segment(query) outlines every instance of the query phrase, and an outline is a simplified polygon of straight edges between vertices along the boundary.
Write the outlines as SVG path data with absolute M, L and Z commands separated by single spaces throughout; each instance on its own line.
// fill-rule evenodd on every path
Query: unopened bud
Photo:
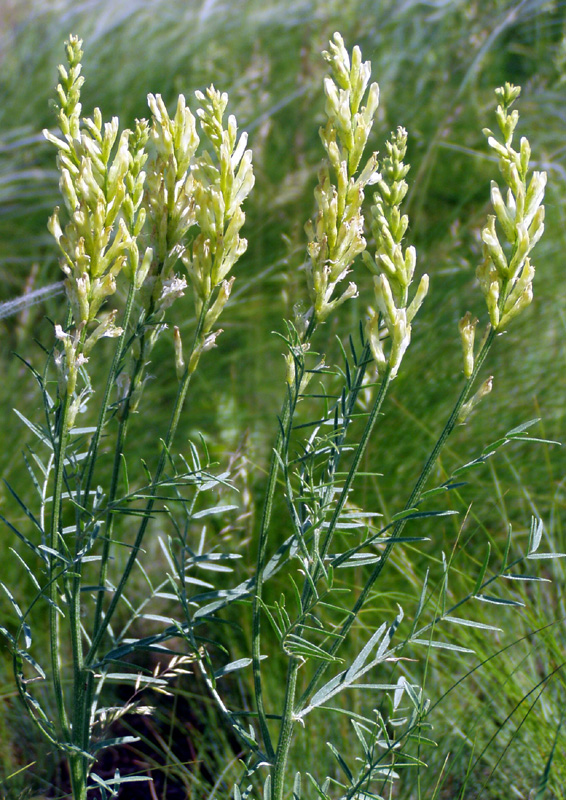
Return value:
M 485 396 L 491 392 L 493 384 L 493 376 L 488 377 L 473 396 L 473 397 L 462 406 L 458 416 L 458 423 L 463 424 L 467 419 L 473 410 Z
M 487 226 L 482 231 L 482 237 L 487 253 L 500 276 L 507 277 L 509 270 L 506 258 L 498 238 L 495 226 L 496 217 L 489 214 Z
M 466 378 L 470 378 L 473 372 L 474 364 L 474 343 L 476 327 L 479 321 L 477 318 L 473 318 L 469 310 L 460 321 L 458 326 L 462 342 L 464 361 L 464 373 Z
M 428 292 L 429 284 L 429 276 L 425 273 L 421 279 L 414 297 L 407 309 L 407 321 L 411 323 L 422 304 Z
M 493 328 L 497 329 L 499 327 L 500 315 L 498 303 L 499 299 L 500 287 L 498 282 L 494 280 L 490 285 L 486 296 L 486 300 L 491 323 Z
M 365 331 L 373 358 L 379 373 L 387 366 L 387 359 L 384 352 L 383 345 L 380 338 L 379 323 L 379 314 L 370 308 L 370 316 L 366 322 Z
M 174 336 L 175 364 L 177 378 L 180 382 L 185 372 L 185 364 L 183 356 L 183 349 L 180 331 L 178 326 L 174 326 L 173 330 Z
M 204 325 L 204 332 L 208 333 L 222 312 L 230 296 L 235 277 L 233 277 L 229 280 L 223 280 L 220 286 L 216 299 L 206 315 Z
M 153 258 L 153 249 L 148 247 L 145 252 L 143 259 L 136 272 L 134 279 L 134 284 L 136 289 L 139 290 L 142 286 L 147 276 L 151 266 Z
M 391 379 L 396 377 L 404 355 L 411 341 L 411 325 L 407 323 L 406 313 L 406 309 L 397 309 L 395 323 L 392 330 L 392 344 L 389 359 L 389 363 L 391 370 Z

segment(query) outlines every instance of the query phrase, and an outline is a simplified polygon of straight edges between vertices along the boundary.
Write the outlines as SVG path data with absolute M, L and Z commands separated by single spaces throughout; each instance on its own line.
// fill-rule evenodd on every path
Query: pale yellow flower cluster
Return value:
M 544 232 L 544 210 L 543 201 L 547 177 L 546 173 L 535 171 L 529 181 L 527 177 L 531 150 L 527 138 L 521 137 L 519 151 L 513 149 L 513 136 L 519 117 L 517 110 L 508 110 L 520 93 L 520 88 L 507 83 L 495 92 L 499 103 L 496 112 L 497 121 L 504 141 L 499 142 L 489 128 L 484 130 L 491 148 L 499 158 L 499 167 L 507 187 L 506 200 L 495 180 L 491 185 L 491 198 L 495 214 L 488 217 L 488 221 L 482 233 L 484 260 L 477 270 L 477 276 L 487 303 L 491 324 L 497 330 L 503 328 L 533 300 L 532 284 L 535 269 L 528 256 Z
M 145 292 L 151 292 L 153 314 L 170 306 L 176 296 L 181 296 L 183 280 L 178 278 L 175 284 L 174 269 L 185 250 L 185 235 L 195 223 L 194 204 L 195 182 L 191 168 L 199 140 L 193 115 L 187 106 L 184 95 L 179 95 L 175 116 L 171 118 L 160 95 L 149 94 L 148 104 L 152 114 L 150 140 L 155 149 L 155 156 L 150 165 L 147 180 L 146 198 L 155 246 L 155 258 L 145 282 Z
M 349 275 L 352 262 L 366 247 L 362 209 L 365 187 L 377 180 L 377 154 L 372 154 L 359 174 L 357 172 L 373 123 L 379 102 L 379 89 L 376 82 L 368 86 L 371 75 L 371 62 L 362 62 L 360 49 L 355 47 L 350 58 L 341 36 L 337 32 L 330 43 L 329 52 L 322 53 L 330 65 L 333 74 L 325 79 L 327 124 L 319 132 L 330 162 L 322 167 L 315 193 L 318 209 L 314 222 L 307 223 L 306 229 L 309 240 L 308 249 L 307 279 L 312 308 L 296 322 L 299 331 L 304 332 L 313 316 L 315 322 L 322 322 L 347 299 L 357 295 L 357 286 L 352 281 L 340 295 L 335 296 L 336 287 Z
M 246 218 L 241 206 L 254 186 L 251 150 L 247 149 L 247 133 L 242 133 L 238 139 L 237 119 L 231 114 L 224 128 L 224 116 L 228 100 L 227 94 L 219 92 L 211 85 L 205 95 L 201 92 L 195 93 L 202 106 L 197 111 L 204 133 L 212 144 L 215 161 L 207 151 L 195 164 L 194 173 L 196 181 L 195 198 L 195 216 L 199 231 L 191 247 L 184 252 L 182 257 L 194 291 L 195 306 L 198 315 L 205 311 L 199 340 L 189 363 L 189 371 L 194 371 L 201 354 L 214 345 L 220 330 L 211 332 L 230 295 L 234 278 L 226 279 L 235 263 L 247 249 L 247 240 L 238 235 Z M 216 297 L 210 301 L 216 289 Z
M 72 333 L 56 328 L 56 338 L 64 342 L 64 350 L 56 358 L 62 392 L 71 396 L 75 391 L 78 367 L 85 364 L 94 345 L 103 336 L 117 337 L 123 331 L 114 324 L 116 313 L 97 318 L 102 305 L 116 289 L 116 279 L 120 271 L 137 260 L 134 240 L 121 213 L 125 200 L 129 199 L 130 216 L 134 230 L 137 224 L 134 218 L 140 205 L 139 176 L 129 174 L 140 166 L 139 158 L 135 163 L 130 150 L 130 131 L 124 131 L 118 139 L 118 119 L 114 118 L 103 126 L 100 110 L 96 108 L 92 119 L 86 119 L 80 124 L 80 90 L 83 83 L 81 73 L 82 42 L 76 37 L 70 37 L 67 47 L 68 70 L 61 66 L 59 70 L 61 81 L 57 88 L 59 107 L 58 118 L 62 139 L 45 130 L 44 136 L 57 147 L 61 192 L 70 221 L 62 228 L 57 207 L 49 221 L 49 228 L 62 251 L 61 267 L 66 276 L 65 285 L 72 310 L 75 329 Z M 72 402 L 70 417 L 74 417 L 80 403 L 80 396 Z M 95 330 L 88 330 L 88 324 L 96 320 Z M 128 187 L 132 187 L 135 197 L 130 195 Z
M 491 326 L 496 331 L 501 330 L 532 301 L 535 269 L 529 255 L 544 232 L 544 211 L 543 201 L 547 177 L 545 172 L 534 171 L 529 181 L 528 174 L 531 149 L 527 139 L 522 136 L 518 152 L 513 148 L 513 137 L 519 118 L 518 111 L 508 111 L 520 94 L 521 88 L 508 83 L 495 91 L 498 102 L 496 117 L 504 142 L 499 141 L 490 129 L 483 129 L 490 147 L 498 157 L 500 171 L 507 186 L 506 199 L 495 181 L 491 182 L 491 199 L 495 214 L 488 216 L 487 223 L 482 231 L 483 259 L 476 272 L 480 286 L 486 300 Z M 474 348 L 475 330 L 478 323 L 468 311 L 459 324 L 463 350 L 465 376 L 470 379 L 475 364 Z
M 246 150 L 247 134 L 237 137 L 237 121 L 231 115 L 225 130 L 222 123 L 228 97 L 211 87 L 206 94 L 196 93 L 203 106 L 198 110 L 202 129 L 212 145 L 213 153 L 195 157 L 199 141 L 195 119 L 183 96 L 179 96 L 175 114 L 171 118 L 160 95 L 148 95 L 152 121 L 138 120 L 134 131 L 124 130 L 120 135 L 117 117 L 103 125 L 101 112 L 96 108 L 92 119 L 81 119 L 80 91 L 84 80 L 81 74 L 82 42 L 72 35 L 67 44 L 68 68 L 60 67 L 58 122 L 62 137 L 45 130 L 45 137 L 57 147 L 60 186 L 69 220 L 63 229 L 57 207 L 48 224 L 62 252 L 61 264 L 72 312 L 72 328 L 68 331 L 57 325 L 55 338 L 63 343 L 56 356 L 62 395 L 76 395 L 78 368 L 84 366 L 95 343 L 103 336 L 119 336 L 124 331 L 115 325 L 117 313 L 100 314 L 108 297 L 115 292 L 117 278 L 122 272 L 130 288 L 139 292 L 144 327 L 132 346 L 133 359 L 147 361 L 157 336 L 163 329 L 164 312 L 187 288 L 187 279 L 174 271 L 177 263 L 184 263 L 193 288 L 198 316 L 205 310 L 188 370 L 193 371 L 202 352 L 212 346 L 218 333 L 211 331 L 229 297 L 233 280 L 226 277 L 248 244 L 239 234 L 245 219 L 241 206 L 254 184 L 250 150 Z M 131 363 L 119 375 L 121 399 L 130 394 L 130 409 L 134 408 L 143 387 L 144 372 Z M 176 367 L 180 378 L 186 368 L 178 328 L 174 335 Z M 155 153 L 146 171 L 147 145 Z M 140 242 L 148 239 L 152 245 L 140 252 Z M 74 415 L 80 403 L 80 396 L 73 399 Z M 191 228 L 200 229 L 190 245 Z M 134 374 L 136 385 L 129 390 Z
M 428 275 L 423 275 L 413 298 L 409 303 L 409 291 L 416 267 L 416 252 L 413 246 L 403 249 L 402 241 L 408 226 L 408 216 L 401 214 L 400 207 L 408 188 L 405 177 L 410 167 L 404 161 L 407 145 L 407 132 L 399 127 L 386 144 L 387 154 L 382 166 L 382 174 L 377 182 L 377 191 L 374 197 L 375 203 L 371 210 L 372 216 L 371 227 L 376 243 L 376 252 L 373 258 L 366 250 L 363 255 L 364 263 L 374 275 L 374 295 L 377 308 L 371 310 L 366 326 L 366 334 L 379 372 L 389 365 L 391 379 L 397 375 L 403 356 L 411 340 L 411 324 L 428 291 L 429 282 Z M 383 342 L 386 335 L 390 340 L 389 354 L 385 353 Z

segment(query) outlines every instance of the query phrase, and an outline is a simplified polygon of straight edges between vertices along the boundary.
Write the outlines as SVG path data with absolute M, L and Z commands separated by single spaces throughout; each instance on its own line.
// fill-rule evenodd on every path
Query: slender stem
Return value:
M 274 758 L 275 754 L 267 721 L 267 713 L 265 709 L 261 678 L 261 604 L 263 589 L 263 578 L 266 561 L 268 537 L 280 459 L 283 446 L 284 438 L 282 433 L 286 428 L 292 415 L 290 399 L 288 394 L 284 401 L 280 418 L 280 427 L 272 456 L 259 534 L 258 549 L 255 579 L 255 590 L 252 603 L 252 655 L 254 690 L 260 728 L 266 752 L 270 759 Z M 312 336 L 316 327 L 315 315 L 314 309 L 302 342 L 307 343 Z
M 361 438 L 355 453 L 347 476 L 328 526 L 322 546 L 320 556 L 322 562 L 327 555 L 334 531 L 349 495 L 352 484 L 355 478 L 382 406 L 391 381 L 391 368 L 387 364 L 378 392 Z M 312 577 L 316 581 L 318 574 Z
M 59 724 L 63 735 L 67 743 L 71 743 L 74 732 L 70 727 L 66 709 L 62 684 L 59 643 L 60 638 L 58 602 L 58 581 L 55 574 L 56 565 L 54 556 L 50 553 L 49 568 L 49 621 L 52 676 Z M 61 402 L 57 421 L 58 433 L 54 466 L 55 472 L 49 545 L 53 551 L 59 551 L 62 502 L 64 482 L 65 454 L 69 439 L 69 398 L 67 393 Z M 73 753 L 68 756 L 73 796 L 77 800 L 86 800 L 86 768 L 83 756 L 79 753 Z M 71 620 L 75 689 L 80 678 L 80 660 L 81 646 L 79 629 L 79 644 L 77 649 L 76 632 L 76 609 L 72 607 L 73 597 L 68 607 Z M 74 599 L 78 600 L 78 591 Z
M 89 740 L 83 741 L 84 717 L 86 712 L 85 707 L 85 697 L 87 688 L 87 676 L 84 672 L 84 658 L 81 623 L 80 619 L 81 615 L 80 602 L 80 587 L 73 591 L 70 598 L 69 611 L 73 660 L 73 691 L 72 736 L 73 744 L 85 752 L 88 747 Z M 86 757 L 78 753 L 72 755 L 72 761 L 76 763 L 77 775 L 80 769 L 80 781 L 79 788 L 86 798 L 86 788 L 88 773 L 88 762 Z M 74 568 L 79 570 L 81 565 L 77 563 Z M 80 794 L 75 796 L 75 800 L 84 796 Z M 77 580 L 73 577 L 73 583 Z
M 194 369 L 191 371 L 191 358 L 189 358 L 187 367 L 179 385 L 174 406 L 156 470 L 149 491 L 150 495 L 144 511 L 144 515 L 129 557 L 117 587 L 107 610 L 97 629 L 94 633 L 92 642 L 85 660 L 85 667 L 89 668 L 95 660 L 100 645 L 123 593 L 126 584 L 137 559 L 156 499 L 155 495 L 168 459 L 168 454 L 176 432 Z M 203 306 L 197 326 L 191 356 L 201 345 L 201 333 L 209 302 Z
M 267 552 L 268 534 L 272 511 L 278 471 L 280 454 L 282 449 L 283 435 L 279 432 L 272 456 L 260 528 L 257 558 L 255 590 L 253 598 L 252 613 L 253 624 L 252 631 L 252 650 L 254 689 L 260 728 L 266 752 L 269 758 L 273 759 L 275 755 L 267 722 L 267 715 L 265 710 L 261 679 L 260 643 L 261 639 L 261 602 L 263 586 L 263 576 Z M 281 415 L 281 424 L 284 429 L 288 422 L 290 414 L 289 402 L 286 398 Z
M 168 430 L 150 490 L 150 497 L 144 511 L 144 515 L 128 560 L 109 606 L 95 634 L 90 648 L 85 660 L 85 666 L 90 666 L 93 662 L 103 637 L 109 625 L 118 603 L 121 598 L 130 574 L 136 562 L 155 502 L 155 494 L 168 458 L 168 452 L 176 432 L 182 408 L 189 386 L 191 375 L 187 370 L 184 375 L 179 386 L 175 403 Z
M 123 402 L 124 406 L 120 415 L 114 453 L 113 465 L 107 504 L 108 510 L 105 521 L 105 530 L 99 574 L 99 591 L 97 599 L 93 629 L 93 635 L 95 635 L 101 622 L 104 597 L 104 588 L 106 583 L 110 550 L 114 521 L 114 516 L 110 510 L 117 494 L 120 470 L 129 417 L 131 398 L 137 380 L 144 367 L 145 355 L 145 350 L 142 342 L 140 354 L 136 361 L 130 385 L 130 389 Z M 119 348 L 120 358 L 117 351 L 115 361 L 116 369 L 122 355 L 123 341 Z M 124 324 L 124 336 L 126 332 L 126 318 Z
M 85 771 L 83 765 L 84 759 L 82 755 L 77 753 L 78 754 L 70 754 L 68 757 L 70 770 L 72 791 L 73 800 L 86 800 L 87 796 L 87 780 Z
M 462 606 L 468 602 L 478 594 L 500 578 L 510 569 L 519 564 L 525 560 L 524 556 L 520 556 L 504 567 L 502 572 L 499 572 L 488 579 L 482 582 L 477 592 L 472 592 L 463 597 L 428 623 L 411 634 L 411 639 L 420 638 L 426 633 L 452 614 Z M 405 643 L 403 643 L 397 647 L 400 647 Z
M 94 633 L 98 629 L 102 617 L 104 593 L 106 585 L 111 539 L 113 531 L 114 516 L 110 510 L 115 500 L 118 486 L 120 467 L 127 427 L 127 416 L 119 420 L 113 466 L 107 504 L 109 509 L 105 519 L 105 531 L 100 564 L 98 585 L 99 589 L 97 599 L 93 629 Z
M 315 564 L 311 581 L 306 581 L 301 602 L 303 608 L 307 607 L 312 594 L 312 585 L 320 576 L 321 564 L 327 554 L 332 540 L 332 536 L 349 494 L 349 492 L 370 438 L 391 381 L 391 371 L 388 365 L 385 371 L 375 400 L 360 441 L 356 449 L 353 460 L 330 521 L 320 551 L 320 557 Z M 301 661 L 292 657 L 288 666 L 286 692 L 282 717 L 282 722 L 276 755 L 274 771 L 272 776 L 273 786 L 272 800 L 281 800 L 283 796 L 285 771 L 295 722 L 294 712 L 297 677 Z M 299 628 L 296 635 L 300 635 Z
M 114 355 L 114 359 L 109 373 L 98 424 L 89 455 L 89 468 L 85 488 L 85 497 L 87 496 L 92 480 L 95 459 L 109 400 L 110 392 L 114 384 L 120 363 L 125 354 L 125 344 L 135 296 L 135 285 L 131 283 L 122 322 L 123 331 Z M 128 395 L 123 401 L 124 406 L 120 415 L 114 451 L 114 458 L 107 505 L 110 509 L 116 497 L 118 486 L 120 469 L 129 416 L 131 397 L 139 376 L 143 370 L 145 359 L 145 349 L 143 343 L 145 335 L 144 329 L 140 354 L 135 364 Z M 93 626 L 93 636 L 95 636 L 101 624 L 103 612 L 104 589 L 106 585 L 114 519 L 114 515 L 108 510 L 105 521 L 105 531 L 99 572 L 98 591 Z M 94 688 L 94 673 L 87 669 L 84 681 L 84 689 L 77 711 L 77 725 L 81 730 L 81 744 L 84 751 L 89 747 Z M 143 312 L 138 323 L 143 323 L 144 318 L 153 311 L 151 306 L 148 312 Z
M 59 637 L 58 582 L 56 578 L 56 564 L 54 555 L 49 553 L 49 625 L 52 674 L 58 718 L 61 729 L 66 739 L 70 742 L 70 728 L 64 701 L 64 696 L 62 687 L 59 645 Z M 64 398 L 61 402 L 57 419 L 58 435 L 56 445 L 54 468 L 54 484 L 52 504 L 52 513 L 49 540 L 49 545 L 52 551 L 58 551 L 60 533 L 62 496 L 64 480 L 64 465 L 66 449 L 69 437 L 68 424 L 69 399 L 66 393 Z
M 286 767 L 294 724 L 293 715 L 298 671 L 301 661 L 296 658 L 291 658 L 288 667 L 284 705 L 277 749 L 274 757 L 270 752 L 272 748 L 263 701 L 260 666 L 260 604 L 267 545 L 267 531 L 271 514 L 273 496 L 279 462 L 288 433 L 287 429 L 293 415 L 296 403 L 289 396 L 284 405 L 280 421 L 281 432 L 278 437 L 272 461 L 260 534 L 256 575 L 256 592 L 254 596 L 253 638 L 252 649 L 254 668 L 254 685 L 260 725 L 268 753 L 274 760 L 272 779 L 272 799 L 277 800 L 282 797 Z M 351 473 L 341 498 L 342 504 L 330 523 L 335 526 L 348 494 L 353 477 Z M 357 380 L 353 390 L 354 403 L 359 391 L 365 370 L 365 359 L 366 353 L 364 349 L 364 356 Z M 389 380 L 389 370 L 383 387 L 373 415 L 372 428 L 380 408 Z M 359 457 L 360 459 L 367 441 L 362 441 Z M 305 339 L 309 338 L 314 328 L 311 325 Z M 354 473 L 360 463 L 358 458 L 353 469 Z M 327 550 L 329 544 L 329 536 L 324 542 Z
M 133 281 L 129 288 L 122 323 L 122 333 L 119 339 L 108 375 L 102 400 L 97 427 L 90 444 L 86 467 L 86 477 L 83 494 L 86 500 L 92 483 L 99 445 L 109 404 L 110 394 L 113 388 L 120 363 L 124 355 L 126 339 L 136 291 Z
M 80 682 L 81 690 L 77 692 L 75 709 L 76 715 L 74 724 L 81 733 L 81 739 L 80 746 L 86 750 L 90 743 L 91 714 L 94 686 L 94 675 L 90 670 L 83 674 Z M 104 592 L 102 588 L 106 585 L 110 547 L 112 532 L 113 516 L 108 512 L 106 519 L 105 532 L 99 572 L 98 592 L 95 611 L 93 631 L 97 632 L 102 616 L 102 610 Z M 125 437 L 126 420 L 121 419 L 119 425 L 115 450 L 115 456 L 108 501 L 109 506 L 113 501 L 117 490 L 119 465 Z M 84 659 L 81 667 L 84 669 Z
M 291 657 L 288 665 L 285 697 L 280 732 L 272 777 L 272 796 L 268 800 L 283 800 L 285 774 L 294 725 L 293 713 L 295 700 L 297 677 L 301 662 L 297 657 Z
M 75 689 L 73 730 L 75 743 L 84 751 L 88 750 L 90 742 L 90 711 L 94 681 L 94 675 L 90 672 L 84 673 L 84 660 L 82 646 L 82 633 L 80 627 L 80 594 L 81 564 L 77 564 L 75 570 L 77 574 L 75 580 L 78 585 L 73 593 L 77 604 L 72 621 L 74 633 L 73 637 L 75 658 Z M 99 445 L 108 409 L 110 396 L 125 349 L 125 345 L 135 294 L 135 286 L 131 281 L 122 320 L 122 333 L 116 346 L 112 363 L 108 374 L 96 429 L 90 444 L 86 468 L 86 476 L 82 489 L 85 506 L 87 501 L 92 483 Z M 125 433 L 121 420 L 120 422 L 115 450 L 114 464 L 109 493 L 109 504 L 113 501 L 116 492 L 118 471 Z M 108 530 L 109 519 L 107 519 L 106 535 L 104 540 L 100 567 L 99 588 L 105 585 L 109 555 L 111 534 Z M 94 631 L 98 627 L 102 613 L 103 591 L 99 590 L 97 598 L 94 619 Z
M 483 346 L 476 359 L 472 375 L 467 379 L 459 397 L 443 430 L 425 464 L 405 506 L 405 510 L 414 508 L 420 497 L 432 470 L 444 445 L 457 423 L 461 409 L 469 396 L 473 385 L 496 336 L 496 332 L 493 328 L 489 331 Z M 381 573 L 395 544 L 394 540 L 399 538 L 408 519 L 404 518 L 398 521 L 393 528 L 391 538 L 384 550 L 370 577 L 364 586 L 356 602 L 329 652 L 334 655 L 344 640 L 357 617 L 366 600 L 368 595 Z M 318 668 L 299 701 L 296 711 L 303 707 L 329 665 L 327 661 Z
M 409 498 L 406 504 L 405 509 L 412 508 L 418 500 L 442 449 L 446 441 L 456 426 L 461 411 L 471 392 L 472 387 L 492 345 L 497 332 L 491 328 L 481 349 L 475 361 L 474 369 L 471 376 L 467 380 L 448 420 L 437 442 L 425 464 Z M 406 523 L 406 519 L 400 521 L 394 529 L 394 536 L 399 534 Z

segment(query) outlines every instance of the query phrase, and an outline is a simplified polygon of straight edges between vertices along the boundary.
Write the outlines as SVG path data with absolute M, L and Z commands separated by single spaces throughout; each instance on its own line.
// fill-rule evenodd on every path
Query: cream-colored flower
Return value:
M 513 148 L 513 135 L 520 116 L 517 111 L 509 111 L 511 105 L 519 96 L 521 88 L 507 84 L 495 91 L 499 103 L 496 110 L 496 117 L 503 140 L 499 141 L 490 129 L 485 129 L 488 145 L 498 155 L 501 174 L 507 186 L 506 200 L 496 182 L 491 183 L 491 200 L 496 215 L 489 215 L 482 233 L 484 259 L 477 269 L 477 276 L 487 304 L 491 325 L 497 330 L 503 328 L 532 301 L 533 293 L 532 284 L 535 272 L 529 256 L 544 231 L 544 210 L 543 201 L 547 177 L 545 172 L 533 172 L 529 180 L 528 172 L 531 149 L 528 140 L 522 136 L 518 151 Z
M 378 372 L 389 366 L 391 379 L 397 375 L 402 359 L 411 339 L 411 324 L 427 294 L 429 286 L 429 276 L 423 274 L 413 298 L 409 303 L 409 289 L 412 283 L 416 266 L 416 249 L 412 246 L 403 248 L 403 241 L 408 225 L 408 216 L 401 213 L 400 207 L 408 188 L 405 178 L 410 166 L 404 163 L 407 145 L 407 132 L 399 127 L 386 144 L 387 156 L 384 160 L 374 197 L 375 203 L 372 207 L 371 227 L 376 244 L 376 251 L 373 257 L 366 250 L 363 254 L 364 263 L 374 275 L 374 295 L 378 313 L 372 311 L 366 323 L 366 334 Z M 387 335 L 390 341 L 389 355 L 385 354 L 384 339 Z
M 325 78 L 327 124 L 319 132 L 329 160 L 319 172 L 319 183 L 314 192 L 318 209 L 315 219 L 306 224 L 309 260 L 306 268 L 308 289 L 312 305 L 299 327 L 306 330 L 309 321 L 322 322 L 348 299 L 357 296 L 357 286 L 350 281 L 348 287 L 336 294 L 338 285 L 348 277 L 354 260 L 366 247 L 362 209 L 365 187 L 378 181 L 376 153 L 370 156 L 362 170 L 358 171 L 379 103 L 379 88 L 375 82 L 368 87 L 371 71 L 371 62 L 362 62 L 361 49 L 354 47 L 351 60 L 341 36 L 336 32 L 327 52 L 322 54 L 330 64 L 332 75 Z

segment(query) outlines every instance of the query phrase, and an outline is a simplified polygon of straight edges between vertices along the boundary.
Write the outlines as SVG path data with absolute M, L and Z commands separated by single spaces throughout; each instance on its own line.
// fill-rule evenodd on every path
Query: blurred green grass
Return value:
M 324 0 L 216 2 L 212 0 L 92 0 L 84 3 L 31 1 L 25 4 L 5 4 L 0 19 L 0 301 L 61 280 L 54 243 L 46 229 L 46 218 L 58 201 L 54 154 L 41 135 L 41 128 L 55 125 L 50 103 L 66 36 L 75 31 L 85 40 L 83 108 L 87 114 L 98 104 L 105 118 L 117 113 L 125 127 L 146 114 L 146 92 L 160 92 L 170 105 L 180 91 L 188 97 L 211 82 L 230 93 L 230 109 L 250 134 L 257 174 L 256 188 L 246 210 L 249 249 L 241 264 L 220 347 L 205 361 L 178 442 L 202 432 L 216 457 L 244 442 L 248 479 L 258 497 L 280 400 L 283 369 L 280 343 L 271 333 L 304 295 L 305 237 L 301 228 L 313 209 L 312 191 L 322 155 L 317 129 L 323 117 L 321 50 L 334 30 L 340 30 L 349 46 L 359 43 L 381 87 L 381 113 L 372 146 L 381 150 L 389 131 L 402 124 L 409 132 L 409 236 L 419 253 L 418 269 L 431 275 L 431 295 L 420 313 L 411 347 L 388 402 L 386 423 L 377 430 L 368 466 L 384 475 L 363 489 L 365 503 L 392 515 L 400 507 L 451 406 L 461 373 L 457 321 L 468 308 L 480 316 L 483 305 L 473 276 L 480 254 L 479 231 L 488 209 L 490 181 L 497 166 L 487 158 L 481 128 L 493 125 L 493 88 L 507 80 L 523 85 L 520 131 L 529 135 L 538 168 L 548 170 L 547 231 L 537 250 L 534 304 L 499 342 L 489 370 L 495 376 L 494 391 L 452 441 L 438 468 L 439 477 L 480 451 L 481 447 L 529 417 L 540 416 L 547 438 L 563 440 L 566 379 L 564 266 L 566 193 L 564 132 L 566 89 L 565 3 L 536 0 L 482 2 L 470 0 L 329 2 Z M 490 468 L 486 467 L 462 493 L 461 509 L 472 503 L 470 546 L 461 557 L 476 560 L 474 546 L 482 552 L 486 529 L 499 542 L 511 520 L 519 533 L 525 530 L 534 507 L 543 518 L 558 550 L 566 549 L 563 537 L 565 459 L 559 448 L 515 445 Z M 0 473 L 25 492 L 25 476 L 19 454 L 26 438 L 9 409 L 16 404 L 31 417 L 37 414 L 38 395 L 11 349 L 40 365 L 42 352 L 29 341 L 34 335 L 47 344 L 52 330 L 42 317 L 60 318 L 63 301 L 58 297 L 2 322 L 0 402 L 4 421 Z M 513 779 L 523 792 L 548 754 L 562 683 L 548 690 L 548 708 L 535 708 L 521 729 L 523 759 L 509 765 Z M 479 713 L 479 697 L 500 696 L 497 667 L 471 679 L 474 688 L 439 706 L 444 739 L 427 778 L 433 786 L 444 757 L 461 742 L 459 716 Z M 146 404 L 164 421 L 174 393 L 171 343 L 163 338 L 156 349 Z M 436 563 L 441 548 L 450 551 L 455 528 L 437 526 L 428 556 L 409 552 L 396 571 L 416 597 L 425 562 Z M 532 607 L 508 633 L 510 639 L 565 614 L 556 584 L 545 599 L 533 593 Z M 9 730 L 19 711 L 9 703 L 1 730 L 4 778 L 19 767 L 22 757 Z M 541 669 L 540 656 L 531 655 L 520 673 L 525 680 L 506 682 L 502 702 L 512 707 Z M 564 646 L 563 625 L 554 625 L 537 652 L 553 665 Z M 435 667 L 429 689 L 434 695 L 445 690 L 455 674 L 445 655 Z M 131 430 L 140 454 L 158 446 L 142 414 Z M 363 315 L 370 295 L 362 276 L 360 298 L 348 307 L 352 329 Z M 330 321 L 320 346 L 334 352 L 334 337 L 347 327 Z M 504 760 L 490 797 L 509 781 Z M 24 585 L 23 575 L 14 567 L 4 580 Z M 191 300 L 186 297 L 184 330 L 192 325 Z M 11 696 L 8 672 L 2 671 L 3 696 Z M 7 490 L 0 487 L 0 514 L 8 508 Z M 566 769 L 555 778 L 566 788 Z M 6 791 L 25 786 L 14 779 Z M 13 544 L 5 532 L 2 548 Z M 478 740 L 486 741 L 487 723 Z M 383 599 L 386 608 L 398 596 Z

